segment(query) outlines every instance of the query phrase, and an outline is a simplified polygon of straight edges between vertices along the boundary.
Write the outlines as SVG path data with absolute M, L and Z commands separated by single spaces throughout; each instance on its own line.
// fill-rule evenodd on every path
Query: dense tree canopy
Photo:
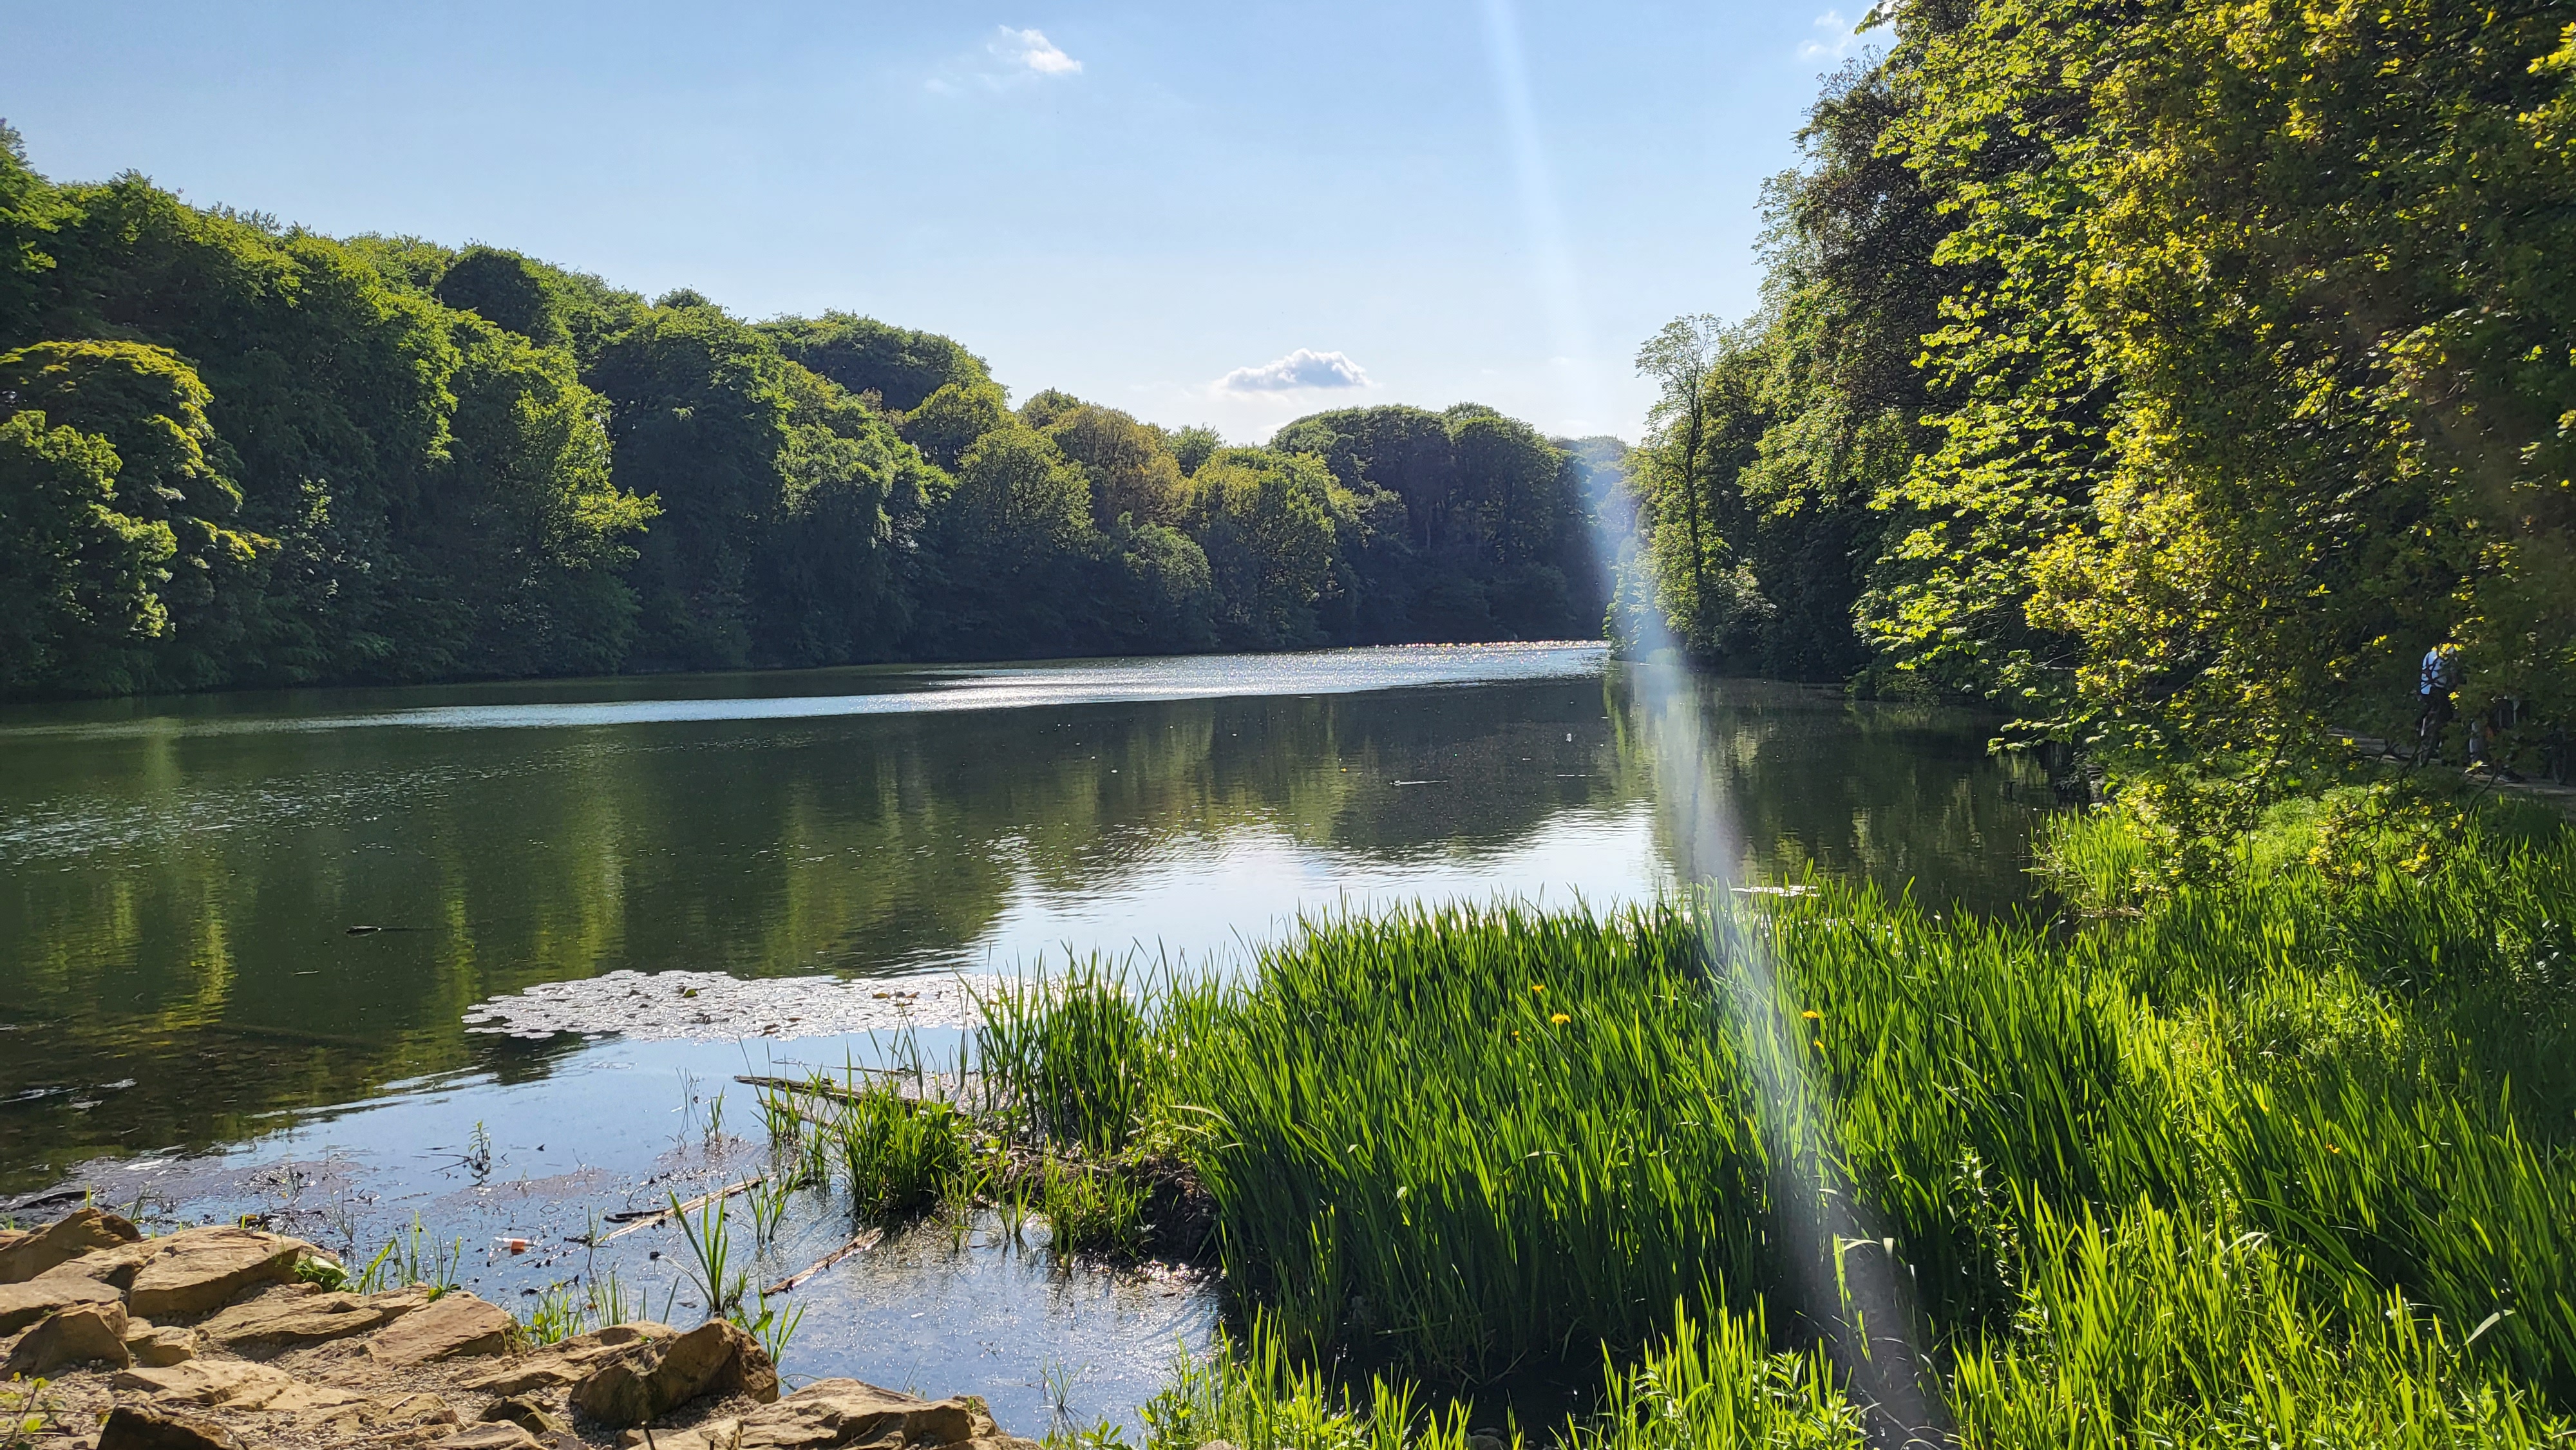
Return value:
M 1637 601 L 1695 653 L 1735 668 L 1990 696 L 2059 738 L 2166 760 L 2287 762 L 2339 725 L 2411 735 L 2416 659 L 2438 642 L 2464 648 L 2466 711 L 2562 721 L 2576 708 L 2576 292 L 2562 263 L 2576 239 L 2576 54 L 2563 13 L 2422 0 L 2359 8 L 2238 0 L 1918 0 L 1892 11 L 1884 52 L 1830 79 L 1803 135 L 1808 160 L 1771 189 L 1764 307 L 1738 329 L 1679 323 L 1639 359 L 1666 391 L 1638 471 L 1648 534 Z
M 1586 536 L 1593 466 L 1491 410 L 1364 409 L 1293 423 L 1265 448 L 1231 448 L 1204 428 L 1173 433 L 1061 392 L 1040 392 L 1015 412 L 983 361 L 950 339 L 841 313 L 749 323 L 684 288 L 654 301 L 503 248 L 374 236 L 335 241 L 254 215 L 190 207 L 136 175 L 96 185 L 55 184 L 28 169 L 14 135 L 0 127 L 0 696 L 334 682 L 1596 634 L 1607 595 Z

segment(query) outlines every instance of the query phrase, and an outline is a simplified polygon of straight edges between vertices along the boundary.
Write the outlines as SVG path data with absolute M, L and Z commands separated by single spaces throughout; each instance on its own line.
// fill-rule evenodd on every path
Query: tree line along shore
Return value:
M 230 208 L 191 206 L 139 176 L 61 185 L 30 171 L 15 133 L 0 133 L 0 698 L 264 686 L 1415 642 L 1598 637 L 1608 588 L 1591 536 L 1627 452 L 1615 439 L 1553 440 L 1484 406 L 1352 408 L 1297 420 L 1262 447 L 1228 447 L 1208 429 L 1166 430 L 1053 390 L 1013 406 L 981 360 L 950 339 L 844 314 L 747 322 L 685 289 L 653 300 L 508 251 L 377 236 L 333 239 Z

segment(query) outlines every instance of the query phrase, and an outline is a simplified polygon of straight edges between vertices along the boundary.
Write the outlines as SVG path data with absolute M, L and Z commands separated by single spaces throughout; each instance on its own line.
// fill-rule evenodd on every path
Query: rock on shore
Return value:
M 46 1377 L 43 1407 L 53 1420 L 40 1444 L 68 1450 L 312 1450 L 361 1444 L 386 1450 L 499 1450 L 650 1445 L 659 1450 L 821 1450 L 858 1445 L 901 1445 L 910 1450 L 1037 1450 L 1034 1442 L 1002 1434 L 979 1399 L 924 1400 L 846 1379 L 825 1380 L 782 1398 L 776 1368 L 755 1338 L 720 1320 L 684 1331 L 650 1321 L 616 1326 L 536 1347 L 506 1311 L 467 1292 L 414 1286 L 371 1295 L 323 1289 L 298 1277 L 300 1265 L 329 1257 L 298 1239 L 239 1227 L 196 1228 L 148 1239 L 121 1217 L 85 1208 L 43 1229 L 0 1236 L 0 1376 Z

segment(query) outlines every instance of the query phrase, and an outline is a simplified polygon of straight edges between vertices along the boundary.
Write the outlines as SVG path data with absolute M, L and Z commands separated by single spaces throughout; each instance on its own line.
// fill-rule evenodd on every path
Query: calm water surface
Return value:
M 0 1192 L 84 1184 L 121 1203 L 147 1192 L 176 1217 L 270 1211 L 309 1236 L 370 1240 L 413 1216 L 466 1241 L 471 1282 L 495 1299 L 602 1264 L 561 1246 L 589 1213 L 738 1167 L 754 1117 L 747 1089 L 731 1088 L 729 1123 L 706 1120 L 730 1075 L 775 1064 L 882 1060 L 881 1037 L 694 1044 L 566 1035 L 539 1042 L 465 1031 L 464 1015 L 495 996 L 616 971 L 719 970 L 747 978 L 1014 970 L 1076 952 L 1144 953 L 1231 969 L 1306 912 L 1503 894 L 1610 905 L 1707 873 L 1758 886 L 1820 873 L 1872 880 L 1950 909 L 2005 910 L 2027 900 L 2026 849 L 2045 785 L 1985 751 L 1986 721 L 1762 682 L 1706 682 L 1696 694 L 1709 770 L 1741 844 L 1733 860 L 1679 861 L 1658 812 L 1657 720 L 1597 646 L 1515 646 L 243 695 L 0 711 Z M 1206 1292 L 1152 1277 L 1073 1274 L 992 1226 L 905 1238 L 819 1281 L 789 1369 L 987 1393 L 1014 1429 L 1041 1429 L 1053 1382 L 1084 1415 L 1132 1411 L 1177 1343 L 1205 1333 Z M 767 1258 L 783 1266 L 845 1232 L 818 1201 Z M 663 1294 L 671 1266 L 634 1235 L 629 1279 Z M 496 1235 L 531 1234 L 553 1247 L 518 1258 L 488 1251 Z

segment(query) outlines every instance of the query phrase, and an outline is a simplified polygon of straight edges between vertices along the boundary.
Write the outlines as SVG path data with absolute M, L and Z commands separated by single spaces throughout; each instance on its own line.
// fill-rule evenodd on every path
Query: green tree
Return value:
M 857 397 L 875 395 L 884 409 L 899 413 L 911 413 L 945 386 L 971 390 L 993 381 L 984 361 L 945 336 L 896 327 L 847 313 L 829 312 L 816 319 L 789 319 L 763 324 L 761 330 L 775 342 L 782 355 L 829 379 Z
M 1172 449 L 1175 459 L 1184 475 L 1194 474 L 1199 466 L 1226 446 L 1222 437 L 1212 428 L 1194 425 L 1180 430 L 1172 436 Z
M 1050 422 L 1039 426 L 1067 457 L 1081 467 L 1089 484 L 1095 523 L 1105 531 L 1123 517 L 1138 525 L 1169 524 L 1178 520 L 1185 477 L 1162 432 L 1122 412 L 1076 402 L 1053 410 Z
M 242 496 L 222 465 L 231 457 L 206 415 L 211 395 L 190 365 L 165 349 L 129 342 L 41 343 L 0 355 L 0 409 L 27 421 L 14 438 L 6 494 L 18 539 L 34 553 L 23 564 L 34 581 L 25 597 L 47 596 L 58 602 L 33 632 L 59 641 L 10 671 L 14 688 L 40 684 L 81 691 L 142 689 L 153 679 L 152 655 L 138 648 L 144 641 L 167 641 L 180 632 L 222 631 L 258 587 L 272 542 L 234 527 Z
M 781 382 L 790 406 L 786 445 L 779 459 L 784 511 L 764 562 L 759 655 L 764 664 L 813 665 L 897 658 L 915 619 L 915 566 L 927 518 L 945 496 L 951 482 L 900 439 L 877 410 L 796 363 L 781 364 Z
M 1018 654 L 1063 654 L 1097 640 L 1100 631 L 1091 586 L 1102 540 L 1091 524 L 1087 484 L 1081 472 L 1043 435 L 1013 421 L 976 440 L 959 460 L 955 485 L 933 521 L 942 575 L 935 609 L 925 611 L 923 638 L 929 653 L 993 659 Z
M 590 380 L 610 402 L 614 476 L 624 492 L 655 501 L 660 513 L 628 573 L 640 604 L 634 663 L 661 668 L 740 668 L 754 660 L 753 574 L 762 546 L 781 515 L 786 491 L 778 462 L 789 446 L 789 407 L 776 355 L 759 334 L 713 307 L 658 308 L 605 348 Z
M 987 381 L 969 384 L 946 383 L 903 417 L 898 425 L 902 436 L 936 465 L 954 470 L 978 441 L 1015 424 L 1001 388 Z
M 1315 608 L 1331 581 L 1334 561 L 1333 475 L 1318 456 L 1233 448 L 1204 463 L 1191 477 L 1185 515 L 1188 529 L 1204 550 L 1216 586 L 1219 636 L 1228 646 L 1242 648 L 1292 648 L 1322 641 Z
M 456 401 L 446 462 L 423 493 L 420 516 L 411 521 L 424 574 L 441 582 L 422 603 L 450 621 L 444 640 L 426 640 L 406 655 L 401 672 L 417 678 L 612 671 L 623 661 L 635 635 L 636 598 L 621 575 L 658 506 L 615 485 L 604 399 L 579 382 L 569 354 L 462 317 L 455 331 L 461 360 L 453 385 Z
M 170 523 L 140 518 L 117 510 L 119 459 L 107 439 L 73 429 L 48 427 L 43 412 L 23 409 L 0 421 L 0 690 L 16 693 L 37 689 L 132 690 L 143 680 L 141 646 L 167 632 L 169 616 L 158 595 L 177 550 Z
M 449 308 L 477 313 L 487 321 L 543 347 L 564 347 L 571 338 L 562 316 L 563 308 L 547 270 L 515 253 L 479 246 L 467 248 L 450 263 L 435 285 L 434 296 Z
M 2097 497 L 2098 524 L 2065 530 L 2046 551 L 2032 617 L 2081 639 L 2080 718 L 2133 748 L 2271 758 L 2308 754 L 2328 723 L 2407 728 L 2414 660 L 2432 642 L 2466 642 L 2470 706 L 2513 694 L 2561 719 L 2576 700 L 2576 457 L 2567 422 L 2576 416 L 2576 293 L 2560 261 L 2576 238 L 2565 17 L 2423 0 L 2365 9 L 2306 10 L 2240 3 L 2195 4 L 2112 51 L 2073 294 L 2119 380 L 2118 469 Z

